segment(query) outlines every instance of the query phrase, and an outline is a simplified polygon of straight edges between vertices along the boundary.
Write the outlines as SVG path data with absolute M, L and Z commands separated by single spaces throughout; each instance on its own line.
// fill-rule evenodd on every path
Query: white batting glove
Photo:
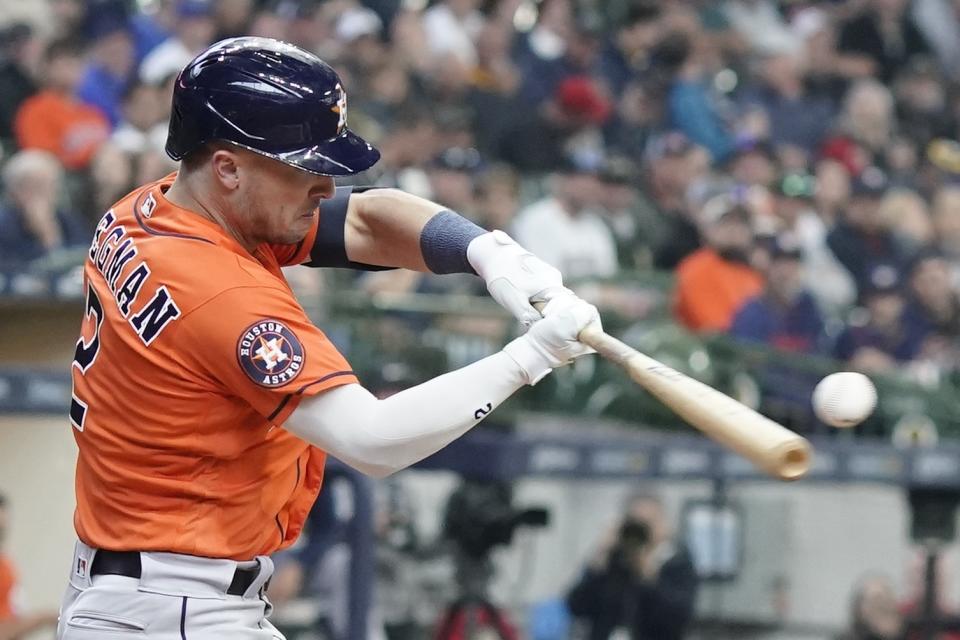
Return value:
M 532 305 L 536 302 L 548 302 L 557 296 L 573 293 L 564 287 L 560 271 L 540 259 L 519 245 L 505 232 L 497 230 L 479 236 L 470 242 L 467 251 L 467 259 L 476 272 L 483 278 L 492 297 L 527 328 L 542 318 L 541 314 Z
M 553 369 L 567 364 L 577 357 L 594 352 L 591 348 L 579 342 L 578 337 L 582 330 L 590 325 L 600 326 L 600 318 L 596 307 L 570 294 L 556 298 L 545 305 L 543 319 L 532 325 L 527 333 L 507 344 L 503 349 L 523 370 L 527 384 L 534 385 Z

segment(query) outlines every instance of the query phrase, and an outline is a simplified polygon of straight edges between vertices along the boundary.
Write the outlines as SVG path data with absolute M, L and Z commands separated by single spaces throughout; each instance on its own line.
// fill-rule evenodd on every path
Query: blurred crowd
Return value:
M 648 269 L 674 272 L 673 312 L 680 324 L 695 332 L 720 332 L 789 351 L 833 356 L 869 372 L 909 371 L 928 382 L 960 367 L 960 20 L 960 0 L 174 0 L 47 0 L 43 21 L 7 24 L 0 33 L 0 139 L 3 145 L 0 268 L 20 268 L 86 242 L 93 221 L 128 189 L 176 169 L 163 152 L 172 84 L 180 68 L 212 41 L 242 33 L 280 38 L 315 52 L 339 70 L 349 93 L 351 126 L 382 149 L 382 161 L 357 181 L 407 190 L 437 200 L 487 226 L 506 229 L 532 251 L 561 269 L 569 280 L 618 277 Z M 430 291 L 432 280 L 407 277 L 390 286 Z

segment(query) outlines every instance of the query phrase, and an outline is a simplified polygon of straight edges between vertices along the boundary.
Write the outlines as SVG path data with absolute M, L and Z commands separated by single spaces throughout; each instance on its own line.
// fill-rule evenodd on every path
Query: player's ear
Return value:
M 238 161 L 237 154 L 228 149 L 218 149 L 212 154 L 211 161 L 214 175 L 224 188 L 232 191 L 238 188 L 240 182 Z

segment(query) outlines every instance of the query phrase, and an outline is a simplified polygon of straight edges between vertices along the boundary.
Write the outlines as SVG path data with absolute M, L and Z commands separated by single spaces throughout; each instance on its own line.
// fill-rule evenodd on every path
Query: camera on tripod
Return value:
M 548 509 L 538 506 L 520 508 L 513 506 L 512 489 L 508 484 L 500 482 L 483 482 L 466 480 L 452 493 L 447 505 L 444 522 L 444 535 L 455 543 L 464 554 L 477 559 L 485 558 L 495 546 L 509 545 L 518 527 L 546 527 L 550 521 Z

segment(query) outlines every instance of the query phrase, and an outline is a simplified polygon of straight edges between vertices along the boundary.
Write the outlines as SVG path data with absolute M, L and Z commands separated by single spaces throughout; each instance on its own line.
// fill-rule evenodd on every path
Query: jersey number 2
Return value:
M 85 341 L 82 335 L 77 342 L 73 364 L 79 371 L 79 375 L 83 375 L 95 361 L 100 348 L 100 330 L 104 317 L 103 308 L 99 298 L 92 285 L 88 283 L 87 287 L 84 320 L 85 321 L 94 315 L 95 319 L 93 336 L 89 341 Z M 70 410 L 70 420 L 73 427 L 83 432 L 88 405 L 78 397 L 74 386 L 74 390 L 72 394 Z

